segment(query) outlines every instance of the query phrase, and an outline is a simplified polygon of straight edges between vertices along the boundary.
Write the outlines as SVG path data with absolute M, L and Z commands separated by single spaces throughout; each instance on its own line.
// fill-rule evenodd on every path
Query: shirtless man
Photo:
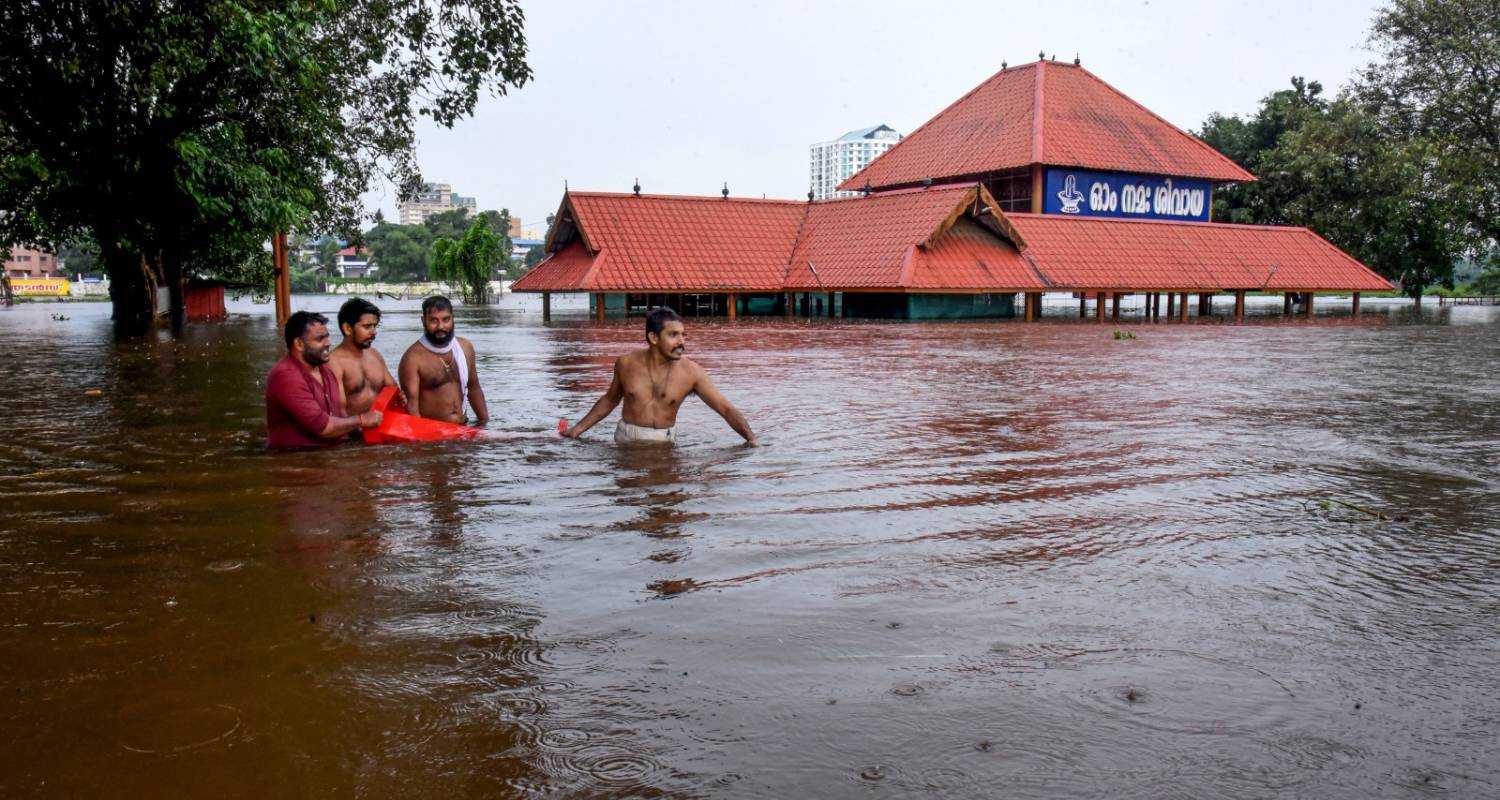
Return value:
M 478 379 L 474 348 L 467 339 L 455 336 L 451 300 L 442 296 L 432 296 L 422 302 L 423 336 L 405 351 L 398 367 L 400 385 L 406 396 L 409 410 L 426 418 L 461 424 L 467 421 L 464 406 L 466 400 L 475 413 L 475 425 L 482 426 L 488 422 L 487 404 Z
M 399 387 L 381 354 L 372 347 L 381 318 L 381 312 L 375 305 L 361 298 L 356 297 L 348 300 L 340 308 L 336 319 L 344 339 L 332 354 L 328 364 L 345 388 L 345 407 L 347 414 L 356 415 L 370 409 L 381 390 L 387 386 Z
M 608 390 L 576 425 L 562 431 L 562 435 L 576 439 L 611 413 L 623 398 L 625 405 L 614 435 L 617 444 L 640 442 L 675 442 L 675 423 L 682 401 L 690 394 L 696 394 L 752 446 L 757 445 L 757 440 L 743 415 L 717 390 L 702 367 L 683 356 L 685 347 L 684 326 L 678 314 L 669 308 L 655 308 L 646 317 L 646 347 L 615 360 L 613 380 Z

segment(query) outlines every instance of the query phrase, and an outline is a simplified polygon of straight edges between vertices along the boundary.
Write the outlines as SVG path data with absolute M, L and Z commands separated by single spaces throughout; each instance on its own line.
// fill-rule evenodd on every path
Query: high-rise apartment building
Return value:
M 856 191 L 838 191 L 836 187 L 845 180 L 861 170 L 877 157 L 900 141 L 903 136 L 884 124 L 848 132 L 834 140 L 815 144 L 810 147 L 810 186 L 815 199 L 823 199 L 856 196 Z
M 20 278 L 36 278 L 57 277 L 61 275 L 61 266 L 56 255 L 46 251 L 22 247 L 13 247 L 10 252 L 10 256 L 4 263 L 5 273 L 11 277 Z
M 428 216 L 462 208 L 468 214 L 474 214 L 478 208 L 475 198 L 462 196 L 454 193 L 450 184 L 436 183 L 428 183 L 423 185 L 423 190 L 410 200 L 399 204 L 400 223 L 404 225 L 422 224 Z

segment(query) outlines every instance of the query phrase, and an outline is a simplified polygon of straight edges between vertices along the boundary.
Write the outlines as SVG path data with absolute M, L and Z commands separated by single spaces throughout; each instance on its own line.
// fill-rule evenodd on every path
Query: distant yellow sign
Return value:
M 71 285 L 69 279 L 63 278 L 11 278 L 12 291 L 19 296 L 71 296 Z

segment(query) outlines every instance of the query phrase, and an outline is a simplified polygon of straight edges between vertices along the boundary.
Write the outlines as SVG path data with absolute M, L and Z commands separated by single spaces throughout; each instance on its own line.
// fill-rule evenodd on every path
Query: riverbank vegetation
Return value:
M 1289 87 L 1266 96 L 1255 114 L 1246 117 L 1211 115 L 1197 135 L 1257 175 L 1260 180 L 1219 190 L 1213 199 L 1215 221 L 1307 226 L 1398 284 L 1406 295 L 1418 298 L 1426 287 L 1456 288 L 1454 266 L 1466 259 L 1485 262 L 1478 282 L 1488 286 L 1500 280 L 1495 244 L 1500 240 L 1500 155 L 1500 8 L 1488 0 L 1395 0 L 1377 13 L 1369 40 L 1376 59 L 1332 97 L 1319 82 L 1294 76 Z
M 194 275 L 269 286 L 268 240 L 277 230 L 356 231 L 367 218 L 360 199 L 380 181 L 389 181 L 408 197 L 422 185 L 414 156 L 416 120 L 424 117 L 447 127 L 470 115 L 482 94 L 500 95 L 529 81 L 522 12 L 516 0 L 343 0 L 288 4 L 233 1 L 187 4 L 149 0 L 135 3 L 0 3 L 0 246 L 22 244 L 56 250 L 83 237 L 92 242 L 109 277 L 116 328 L 138 333 L 152 322 L 158 285 L 166 288 L 174 321 L 182 320 L 184 285 Z

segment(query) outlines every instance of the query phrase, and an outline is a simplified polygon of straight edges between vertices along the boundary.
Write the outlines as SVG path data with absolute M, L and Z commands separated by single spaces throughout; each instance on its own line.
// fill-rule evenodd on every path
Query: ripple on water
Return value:
M 1251 665 L 1187 651 L 1159 649 L 1127 649 L 1104 654 L 1086 654 L 1070 660 L 1073 670 L 1049 670 L 1041 674 L 1055 691 L 1086 712 L 1121 722 L 1163 732 L 1251 735 L 1274 729 L 1291 716 L 1296 696 L 1267 672 Z
M 139 706 L 123 709 L 120 715 L 120 746 L 129 752 L 160 755 L 189 752 L 225 742 L 235 735 L 242 727 L 242 717 L 239 709 L 227 704 L 217 704 L 209 706 L 183 709 L 164 709 L 147 706 Z
M 593 787 L 611 790 L 643 788 L 653 786 L 665 770 L 660 762 L 648 755 L 624 749 L 616 745 L 593 744 L 562 754 L 568 768 L 584 777 Z

